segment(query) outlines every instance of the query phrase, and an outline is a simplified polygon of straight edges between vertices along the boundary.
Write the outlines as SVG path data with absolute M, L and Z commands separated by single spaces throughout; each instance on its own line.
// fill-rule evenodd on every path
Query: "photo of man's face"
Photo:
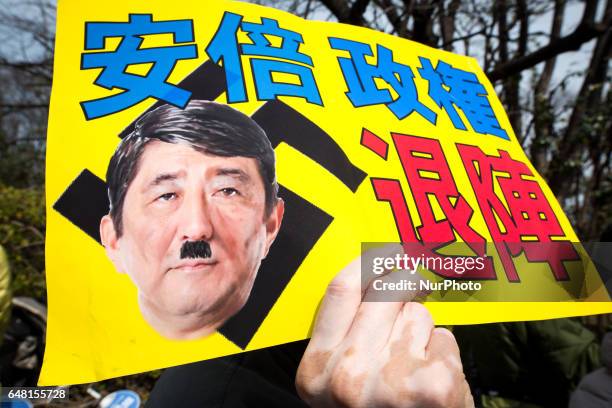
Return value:
M 216 139 L 216 131 L 211 131 L 206 143 L 199 143 L 195 133 L 191 141 L 184 137 L 176 138 L 143 139 L 145 146 L 135 143 L 127 152 L 140 148 L 136 164 L 131 167 L 132 174 L 122 197 L 120 215 L 113 216 L 113 211 L 101 220 L 101 236 L 108 255 L 118 272 L 127 273 L 138 289 L 139 306 L 146 321 L 163 336 L 176 339 L 200 338 L 211 333 L 242 308 L 248 299 L 261 261 L 266 255 L 279 230 L 284 208 L 282 200 L 276 198 L 270 203 L 269 181 L 262 178 L 261 163 L 257 158 L 231 154 L 233 146 L 224 147 L 223 156 L 213 153 L 223 142 Z M 231 141 L 231 133 L 221 137 Z M 205 103 L 206 109 L 218 106 Z

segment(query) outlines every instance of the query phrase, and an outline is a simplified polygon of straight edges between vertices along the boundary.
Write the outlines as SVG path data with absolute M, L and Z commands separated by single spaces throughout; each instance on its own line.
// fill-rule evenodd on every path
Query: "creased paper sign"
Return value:
M 47 145 L 47 226 L 46 259 L 49 313 L 46 350 L 40 385 L 84 383 L 261 348 L 307 338 L 320 301 L 331 278 L 362 253 L 362 243 L 403 242 L 407 258 L 372 260 L 372 271 L 413 268 L 432 285 L 426 303 L 438 325 L 536 319 L 612 312 L 609 291 L 589 260 L 553 194 L 529 162 L 492 87 L 475 60 L 360 27 L 305 20 L 277 10 L 244 3 L 216 1 L 106 1 L 104 7 L 76 0 L 61 0 L 58 7 L 56 52 Z

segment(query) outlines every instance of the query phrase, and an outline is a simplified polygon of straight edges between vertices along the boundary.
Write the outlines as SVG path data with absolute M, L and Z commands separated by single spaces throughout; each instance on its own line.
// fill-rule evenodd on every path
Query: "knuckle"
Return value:
M 437 382 L 432 382 L 431 387 L 429 391 L 426 395 L 427 406 L 445 408 L 451 408 L 458 407 L 458 402 L 459 402 L 457 398 L 458 394 L 457 389 L 460 387 L 450 387 L 446 385 L 440 385 L 435 383 Z
M 451 359 L 460 360 L 459 356 L 460 352 L 458 344 L 454 335 L 450 330 L 440 327 L 436 327 L 432 332 L 431 337 L 436 339 L 437 343 L 444 345 L 444 350 L 447 354 L 446 353 L 447 358 Z
M 348 400 L 349 402 L 349 397 L 341 381 L 337 380 L 333 377 L 330 387 L 330 396 L 334 404 L 338 406 L 350 406 Z
M 326 296 L 336 297 L 335 298 L 348 296 L 350 294 L 360 290 L 360 286 L 361 284 L 360 280 L 353 280 L 346 278 L 348 277 L 340 276 L 333 279 L 327 287 Z
M 409 320 L 421 322 L 422 324 L 426 324 L 433 325 L 433 320 L 431 314 L 427 308 L 423 304 L 416 302 L 407 302 L 402 311 L 406 316 Z
M 310 401 L 316 397 L 321 392 L 320 387 L 320 377 L 325 368 L 323 363 L 321 365 L 321 359 L 317 357 L 317 352 L 312 351 L 309 345 L 304 354 L 297 369 L 295 380 L 295 385 L 299 396 L 306 401 Z
M 445 337 L 450 341 L 456 344 L 456 340 L 454 335 L 451 331 L 446 328 L 442 327 L 436 327 L 434 330 L 433 335 L 444 337 Z
M 320 392 L 319 387 L 317 387 L 315 379 L 307 373 L 311 373 L 311 367 L 307 367 L 309 363 L 302 360 L 298 368 L 295 381 L 296 390 L 301 399 L 307 402 L 312 401 L 318 394 Z
M 329 390 L 332 401 L 336 406 L 347 407 L 352 407 L 352 408 L 361 406 L 360 402 L 361 393 L 363 386 L 363 380 L 362 376 L 354 374 L 345 364 L 340 364 L 334 368 L 329 384 Z
M 446 336 L 453 339 L 454 341 L 454 336 L 452 332 L 446 328 L 444 327 L 436 327 L 434 330 L 437 334 L 442 336 Z
M 444 372 L 440 372 L 436 377 L 438 380 L 430 382 L 424 395 L 426 406 L 450 408 L 463 408 L 466 403 L 466 388 L 469 389 L 465 380 L 465 376 L 461 370 L 447 368 Z
M 295 385 L 296 391 L 299 397 L 305 402 L 310 403 L 314 400 L 316 395 L 316 391 L 312 385 L 312 383 L 308 383 L 300 382 L 296 380 Z

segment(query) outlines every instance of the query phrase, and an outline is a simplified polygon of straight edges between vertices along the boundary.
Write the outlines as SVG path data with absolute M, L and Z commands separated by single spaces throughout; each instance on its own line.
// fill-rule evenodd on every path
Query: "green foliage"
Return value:
M 44 143 L 38 141 L 34 142 L 25 142 L 8 138 L 0 128 L 0 184 L 16 186 L 17 187 L 28 187 L 38 185 L 42 185 L 44 181 L 44 160 L 45 148 Z M 28 166 L 23 164 L 28 162 Z
M 12 284 L 13 293 L 17 296 L 24 295 L 41 299 L 45 298 L 44 259 L 45 203 L 43 187 L 31 188 L 18 188 L 0 185 L 0 243 L 5 249 L 10 263 L 13 280 Z

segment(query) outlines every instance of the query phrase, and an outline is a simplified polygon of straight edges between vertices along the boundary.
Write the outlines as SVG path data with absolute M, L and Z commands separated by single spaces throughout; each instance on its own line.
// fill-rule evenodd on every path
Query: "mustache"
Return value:
M 210 246 L 208 242 L 203 240 L 197 241 L 185 241 L 180 250 L 180 259 L 193 258 L 209 258 L 212 256 L 212 252 Z

